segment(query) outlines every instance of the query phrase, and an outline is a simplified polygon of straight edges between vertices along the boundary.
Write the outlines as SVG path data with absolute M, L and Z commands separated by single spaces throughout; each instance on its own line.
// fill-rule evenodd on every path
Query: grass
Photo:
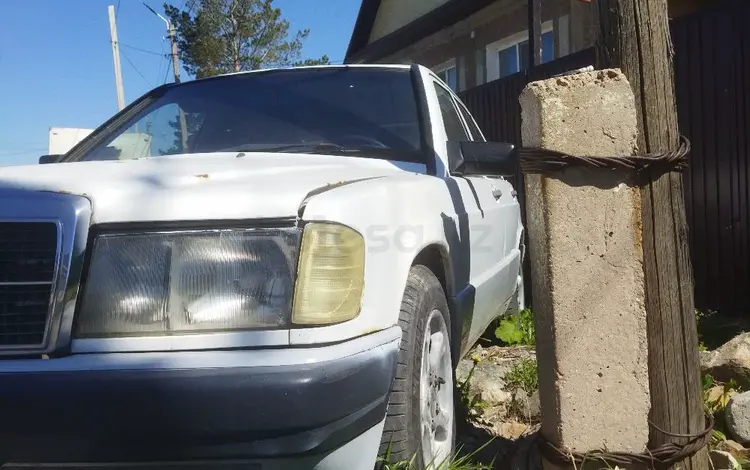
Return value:
M 522 390 L 530 397 L 538 387 L 538 369 L 536 360 L 524 358 L 505 374 L 504 378 L 505 384 L 505 388 L 510 391 L 515 391 Z
M 536 361 L 529 359 L 523 359 L 504 375 L 505 389 L 513 393 L 507 409 L 509 415 L 524 419 L 526 418 L 526 407 L 523 400 L 518 398 L 520 393 L 525 393 L 527 397 L 531 397 L 538 387 L 538 367 Z
M 495 463 L 485 464 L 479 463 L 475 461 L 476 455 L 490 443 L 491 440 L 475 451 L 465 456 L 460 456 L 460 450 L 447 459 L 440 463 L 428 463 L 423 470 L 491 470 Z M 386 451 L 386 455 L 378 459 L 376 468 L 380 470 L 417 470 L 416 457 L 414 457 L 410 460 L 390 463 L 390 448 Z

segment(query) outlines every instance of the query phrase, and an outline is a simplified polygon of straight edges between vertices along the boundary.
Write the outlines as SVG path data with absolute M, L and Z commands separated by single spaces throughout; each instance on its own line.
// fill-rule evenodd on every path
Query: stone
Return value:
M 735 458 L 728 452 L 716 450 L 709 451 L 709 456 L 713 470 L 738 470 L 741 468 L 739 464 Z
M 727 452 L 731 454 L 735 459 L 742 460 L 750 460 L 750 451 L 743 446 L 739 443 L 735 441 L 731 440 L 725 440 L 718 443 L 716 447 L 716 450 Z
M 732 438 L 743 444 L 750 443 L 750 392 L 742 392 L 734 395 L 729 401 L 725 409 L 725 419 L 728 430 Z
M 648 417 L 650 405 L 645 297 L 641 232 L 641 205 L 640 190 L 632 175 L 626 171 L 599 170 L 575 167 L 550 175 L 526 174 L 526 205 L 535 317 L 543 434 L 554 443 L 581 452 L 604 448 L 611 451 L 640 452 L 645 450 L 649 435 Z M 522 142 L 525 147 L 540 147 L 581 156 L 612 155 L 633 155 L 637 145 L 637 124 L 635 103 L 631 86 L 620 70 L 609 69 L 565 76 L 528 84 L 520 96 L 522 112 Z
M 523 391 L 516 391 L 514 398 L 520 409 L 518 410 L 523 420 L 531 422 L 536 421 L 541 417 L 541 407 L 539 395 L 539 391 L 537 390 L 530 395 Z
M 529 424 L 518 422 L 503 422 L 493 427 L 496 435 L 503 438 L 511 440 L 517 440 L 527 432 L 529 428 Z
M 742 333 L 720 347 L 713 351 L 701 354 L 701 368 L 703 373 L 711 375 L 717 380 L 723 382 L 727 382 L 733 378 L 743 389 L 750 389 L 750 333 Z
M 460 361 L 456 371 L 457 382 L 463 382 L 467 377 L 473 366 L 474 370 L 470 382 L 470 395 L 478 394 L 481 399 L 489 407 L 505 406 L 513 397 L 512 393 L 505 390 L 504 376 L 509 371 L 521 360 L 535 357 L 534 351 L 526 348 L 511 347 L 507 348 L 494 346 L 487 348 L 477 348 L 466 358 Z M 474 366 L 473 356 L 479 359 L 478 363 Z

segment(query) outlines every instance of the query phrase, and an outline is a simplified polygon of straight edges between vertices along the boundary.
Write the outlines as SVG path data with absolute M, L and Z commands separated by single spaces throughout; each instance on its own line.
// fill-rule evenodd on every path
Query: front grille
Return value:
M 34 346 L 43 344 L 53 286 L 58 246 L 58 224 L 51 222 L 0 222 L 0 347 Z

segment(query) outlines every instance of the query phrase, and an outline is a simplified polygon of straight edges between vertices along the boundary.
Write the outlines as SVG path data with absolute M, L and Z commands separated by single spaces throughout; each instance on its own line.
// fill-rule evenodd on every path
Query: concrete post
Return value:
M 539 368 L 540 397 L 543 417 L 542 432 L 553 444 L 580 453 L 602 449 L 610 451 L 643 452 L 649 439 L 648 416 L 650 406 L 641 222 L 640 191 L 626 171 L 598 170 L 576 167 L 551 175 L 526 175 L 526 205 Z M 636 149 L 637 126 L 634 97 L 627 79 L 619 70 L 604 70 L 559 77 L 529 84 L 521 94 L 523 146 L 540 147 L 580 156 L 611 155 L 633 155 Z

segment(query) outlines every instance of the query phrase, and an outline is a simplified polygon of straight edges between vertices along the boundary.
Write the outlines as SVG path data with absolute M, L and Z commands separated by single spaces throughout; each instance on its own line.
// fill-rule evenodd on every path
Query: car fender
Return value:
M 415 174 L 403 174 L 360 181 L 336 187 L 307 198 L 300 215 L 302 224 L 319 221 L 335 222 L 351 227 L 363 236 L 366 250 L 365 269 L 365 284 L 360 313 L 356 318 L 340 324 L 324 327 L 293 329 L 290 338 L 290 344 L 309 344 L 341 341 L 397 325 L 403 295 L 409 270 L 418 254 L 426 247 L 437 247 L 449 260 L 461 249 L 460 242 L 454 234 L 459 232 L 450 226 L 457 224 L 456 204 L 444 179 Z M 452 278 L 450 261 L 447 267 L 446 277 Z

